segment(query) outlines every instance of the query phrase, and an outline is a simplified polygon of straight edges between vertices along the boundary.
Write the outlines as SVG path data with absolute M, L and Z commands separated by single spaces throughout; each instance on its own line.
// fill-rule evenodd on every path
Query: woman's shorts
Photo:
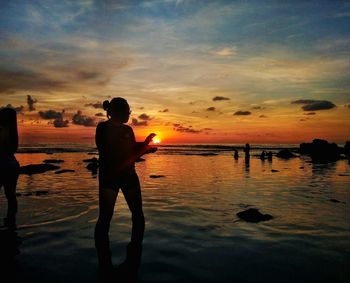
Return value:
M 102 171 L 100 169 L 99 174 L 99 185 L 100 189 L 107 188 L 111 188 L 115 190 L 120 190 L 118 189 L 127 190 L 137 190 L 140 188 L 140 184 L 138 176 L 135 170 L 128 172 L 124 172 L 123 174 L 119 173 L 114 176 L 110 176 L 110 174 L 106 174 Z

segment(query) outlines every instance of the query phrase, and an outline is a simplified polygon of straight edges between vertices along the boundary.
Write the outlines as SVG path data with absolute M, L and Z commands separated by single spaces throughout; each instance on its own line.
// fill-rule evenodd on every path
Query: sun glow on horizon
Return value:
M 156 144 L 157 144 L 161 143 L 161 139 L 158 137 L 154 137 L 153 139 L 153 143 Z

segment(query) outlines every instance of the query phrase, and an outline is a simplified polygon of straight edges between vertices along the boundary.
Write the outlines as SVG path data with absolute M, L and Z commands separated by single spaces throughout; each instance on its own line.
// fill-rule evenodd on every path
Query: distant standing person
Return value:
M 237 160 L 238 160 L 239 157 L 238 150 L 234 150 L 234 159 Z
M 265 160 L 267 157 L 267 152 L 266 154 L 265 150 L 263 150 L 260 156 L 261 161 L 262 160 Z
M 126 261 L 121 265 L 124 269 L 136 271 L 140 263 L 142 244 L 145 226 L 145 221 L 142 206 L 142 201 L 140 184 L 138 176 L 135 170 L 135 161 L 150 149 L 149 143 L 151 142 L 155 134 L 151 134 L 141 143 L 136 142 L 134 133 L 131 127 L 125 124 L 128 122 L 131 111 L 128 103 L 124 98 L 117 97 L 110 101 L 106 100 L 103 104 L 103 108 L 107 111 L 108 120 L 104 122 L 99 123 L 96 129 L 96 143 L 99 154 L 99 217 L 95 229 L 95 243 L 98 255 L 100 270 L 107 274 L 113 270 L 109 240 L 109 230 L 119 189 L 123 192 L 125 199 L 132 214 L 132 228 L 131 241 L 128 245 Z
M 250 146 L 248 142 L 245 146 L 244 150 L 245 154 L 245 158 L 249 158 L 250 156 Z
M 0 110 L 0 188 L 4 187 L 5 194 L 8 202 L 7 216 L 4 220 L 4 224 L 8 229 L 15 230 L 16 228 L 17 200 L 16 197 L 16 189 L 19 172 L 19 164 L 15 157 L 18 147 L 18 136 L 17 123 L 16 110 L 9 108 L 4 108 Z

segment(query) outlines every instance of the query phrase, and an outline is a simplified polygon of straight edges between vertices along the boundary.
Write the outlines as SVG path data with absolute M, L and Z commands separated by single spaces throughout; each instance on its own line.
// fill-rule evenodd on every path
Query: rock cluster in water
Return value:
M 339 160 L 341 157 L 341 153 L 344 153 L 345 149 L 344 147 L 344 149 L 340 147 L 335 143 L 329 143 L 328 141 L 320 139 L 315 139 L 310 143 L 304 143 L 300 144 L 300 149 L 299 149 L 301 154 L 307 154 L 311 156 L 313 162 L 319 162 L 324 163 L 333 162 Z M 350 145 L 347 146 L 350 147 Z
M 267 221 L 273 219 L 273 216 L 268 214 L 261 214 L 258 209 L 253 208 L 249 208 L 249 209 L 240 212 L 236 214 L 239 218 L 243 220 L 248 222 L 257 223 L 263 221 Z

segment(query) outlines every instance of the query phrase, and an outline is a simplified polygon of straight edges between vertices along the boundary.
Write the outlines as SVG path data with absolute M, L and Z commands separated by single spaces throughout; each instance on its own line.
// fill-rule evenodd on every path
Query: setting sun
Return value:
M 159 144 L 161 141 L 162 140 L 158 137 L 154 137 L 156 138 L 153 138 L 153 143 L 155 144 Z

